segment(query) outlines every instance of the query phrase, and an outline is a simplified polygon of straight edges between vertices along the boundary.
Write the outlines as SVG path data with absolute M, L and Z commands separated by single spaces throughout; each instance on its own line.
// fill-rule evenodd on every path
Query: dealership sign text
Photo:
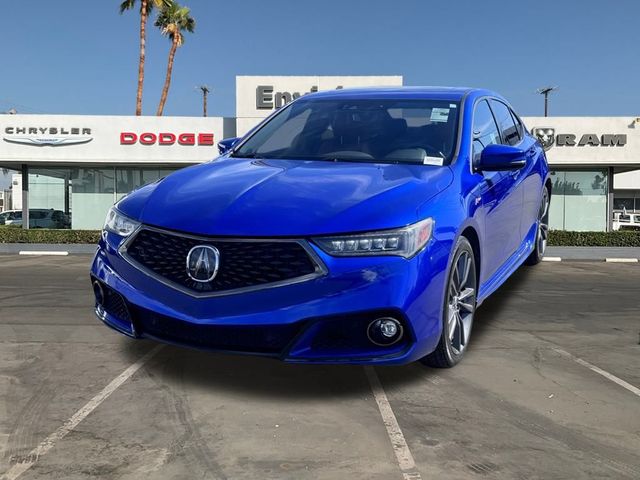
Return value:
M 627 144 L 627 134 L 605 134 L 599 135 L 592 133 L 583 134 L 579 139 L 576 134 L 555 133 L 555 129 L 550 127 L 534 127 L 532 130 L 533 135 L 539 140 L 545 150 L 549 149 L 555 145 L 559 147 L 588 146 L 616 146 L 621 147 Z
M 25 127 L 11 126 L 5 128 L 3 138 L 6 142 L 40 146 L 51 146 L 68 145 L 88 143 L 92 140 L 91 132 L 91 128 L 79 127 Z
M 163 145 L 168 146 L 176 144 L 186 146 L 214 146 L 214 133 L 184 133 L 176 134 L 168 132 L 152 133 L 154 132 L 146 132 L 138 134 L 133 132 L 121 132 L 120 137 L 120 145 L 133 145 L 137 143 L 144 145 Z
M 278 91 L 274 92 L 274 85 L 260 85 L 256 87 L 256 108 L 260 110 L 269 110 L 281 108 L 281 107 L 307 93 L 313 93 L 318 92 L 318 86 L 312 86 L 309 92 L 302 93 L 296 92 Z M 342 89 L 342 86 L 337 86 L 336 89 Z

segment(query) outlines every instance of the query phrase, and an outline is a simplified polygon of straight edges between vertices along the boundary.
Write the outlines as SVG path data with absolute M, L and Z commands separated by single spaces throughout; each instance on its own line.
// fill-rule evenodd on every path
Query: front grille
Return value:
M 144 309 L 136 306 L 132 307 L 137 326 L 142 334 L 154 337 L 160 340 L 186 345 L 198 348 L 273 355 L 280 354 L 296 336 L 302 327 L 302 323 L 289 324 L 255 325 L 248 326 L 234 325 L 210 325 L 185 322 Z
M 216 239 L 195 238 L 143 227 L 126 247 L 126 255 L 137 264 L 156 275 L 178 286 L 199 294 L 211 294 L 272 284 L 312 275 L 320 269 L 298 241 L 236 241 Z M 197 245 L 212 245 L 219 251 L 220 257 L 217 275 L 211 282 L 197 282 L 191 279 L 187 273 L 186 259 L 190 250 Z

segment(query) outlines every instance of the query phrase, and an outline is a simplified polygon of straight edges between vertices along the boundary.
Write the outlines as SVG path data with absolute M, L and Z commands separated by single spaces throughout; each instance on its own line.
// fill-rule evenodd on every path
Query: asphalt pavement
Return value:
M 356 366 L 307 366 L 283 364 L 273 360 L 208 353 L 128 339 L 104 327 L 92 314 L 93 299 L 88 276 L 89 255 L 54 257 L 0 255 L 0 479 L 34 479 L 386 479 L 640 479 L 640 264 L 548 263 L 522 268 L 479 309 L 468 355 L 455 369 L 437 370 L 418 365 L 366 369 Z
M 547 259 L 561 259 L 561 261 L 605 261 L 605 259 L 635 259 L 636 261 L 640 259 L 640 247 L 581 247 L 549 246 L 546 252 Z M 50 244 L 0 243 L 0 255 L 9 254 L 19 254 L 43 252 L 54 255 L 57 254 L 93 254 L 96 249 L 96 245 L 92 244 Z

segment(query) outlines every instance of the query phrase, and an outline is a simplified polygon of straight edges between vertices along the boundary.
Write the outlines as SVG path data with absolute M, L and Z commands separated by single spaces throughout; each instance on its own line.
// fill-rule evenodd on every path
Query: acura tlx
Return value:
M 96 315 L 107 325 L 128 336 L 205 349 L 270 356 L 290 362 L 400 364 L 420 360 L 432 366 L 449 367 L 459 362 L 468 348 L 475 311 L 520 265 L 540 263 L 546 247 L 551 186 L 545 152 L 506 100 L 494 92 L 479 89 L 403 87 L 336 90 L 305 95 L 277 111 L 243 137 L 219 141 L 220 156 L 213 161 L 186 168 L 131 193 L 110 209 L 91 269 Z

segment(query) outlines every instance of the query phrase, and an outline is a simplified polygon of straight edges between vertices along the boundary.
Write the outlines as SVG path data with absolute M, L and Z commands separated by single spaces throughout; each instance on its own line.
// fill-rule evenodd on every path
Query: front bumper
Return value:
M 115 234 L 104 233 L 91 266 L 92 281 L 98 281 L 100 301 L 96 301 L 96 314 L 107 325 L 133 338 L 148 338 L 164 342 L 204 349 L 275 357 L 285 361 L 311 363 L 402 364 L 414 361 L 434 350 L 440 337 L 445 280 L 449 248 L 433 239 L 418 255 L 409 260 L 393 256 L 334 258 L 312 246 L 329 271 L 324 276 L 296 284 L 207 298 L 194 298 L 147 275 L 123 259 L 117 251 L 123 240 Z M 405 334 L 397 344 L 384 347 L 373 344 L 366 335 L 367 325 L 375 319 L 389 316 L 401 321 Z

